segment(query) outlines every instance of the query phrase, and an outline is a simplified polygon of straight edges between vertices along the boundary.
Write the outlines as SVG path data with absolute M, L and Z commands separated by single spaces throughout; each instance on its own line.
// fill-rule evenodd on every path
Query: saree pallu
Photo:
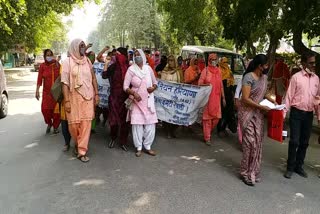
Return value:
M 239 111 L 239 122 L 242 132 L 242 145 L 243 155 L 240 168 L 240 173 L 243 178 L 248 181 L 251 181 L 252 183 L 259 182 L 260 176 L 259 178 L 262 153 L 262 144 L 264 133 L 264 116 L 262 112 L 258 109 L 256 109 L 246 106 L 242 103 L 241 103 Z M 265 95 L 267 87 L 267 78 L 264 74 L 258 81 L 255 85 L 256 86 L 251 88 L 250 97 L 254 102 L 259 103 L 261 102 Z M 250 73 L 247 75 L 251 75 Z

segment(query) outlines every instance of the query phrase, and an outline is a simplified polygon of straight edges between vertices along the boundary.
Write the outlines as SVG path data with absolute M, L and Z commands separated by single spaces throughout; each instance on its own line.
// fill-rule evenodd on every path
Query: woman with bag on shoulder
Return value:
M 208 65 L 201 73 L 199 81 L 199 85 L 212 85 L 212 90 L 208 102 L 204 110 L 203 115 L 203 119 L 202 123 L 203 127 L 204 141 L 206 145 L 211 146 L 211 136 L 212 130 L 216 127 L 218 123 L 221 118 L 221 99 L 224 107 L 226 103 L 222 81 L 222 77 L 220 69 L 217 67 L 218 63 L 218 57 L 216 53 L 211 53 L 208 58 Z
M 58 128 L 60 124 L 59 104 L 55 100 L 51 93 L 51 89 L 54 84 L 56 79 L 60 76 L 60 64 L 54 59 L 53 52 L 49 49 L 44 50 L 44 51 L 44 56 L 45 62 L 41 64 L 39 70 L 38 75 L 36 92 L 35 96 L 38 101 L 40 98 L 40 94 L 39 89 L 43 84 L 42 102 L 41 107 L 41 111 L 43 115 L 45 122 L 47 125 L 46 134 L 50 133 L 52 126 L 54 129 L 54 134 L 59 134 Z
M 87 154 L 91 128 L 91 122 L 94 117 L 94 108 L 99 102 L 97 83 L 95 75 L 93 71 L 92 65 L 85 55 L 86 45 L 81 39 L 75 39 L 70 43 L 69 52 L 70 56 L 64 61 L 61 77 L 61 81 L 63 84 L 64 108 L 66 112 L 66 120 L 67 118 L 70 133 L 76 144 L 74 152 L 79 160 L 83 162 L 88 162 L 89 160 Z
M 140 157 L 142 154 L 142 150 L 144 146 L 147 154 L 154 156 L 157 154 L 151 149 L 155 136 L 155 125 L 158 121 L 155 106 L 154 96 L 153 92 L 157 89 L 157 82 L 155 76 L 151 67 L 146 64 L 146 59 L 145 55 L 141 49 L 135 50 L 133 61 L 134 59 L 134 64 L 129 67 L 125 77 L 123 89 L 130 97 L 133 100 L 130 106 L 128 106 L 129 109 L 127 117 L 127 120 L 131 121 L 132 129 L 133 141 L 136 148 L 136 157 Z

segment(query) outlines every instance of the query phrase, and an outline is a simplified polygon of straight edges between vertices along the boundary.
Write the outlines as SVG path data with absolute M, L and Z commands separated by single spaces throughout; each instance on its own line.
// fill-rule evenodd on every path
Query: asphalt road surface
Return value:
M 89 163 L 82 163 L 73 157 L 72 152 L 62 153 L 63 139 L 62 135 L 45 135 L 45 126 L 40 110 L 40 102 L 34 98 L 36 73 L 31 73 L 23 77 L 19 76 L 10 79 L 8 83 L 10 95 L 9 116 L 0 120 L 0 214 L 18 214 L 78 214 L 82 213 L 113 214 L 121 213 L 130 214 L 142 214 L 146 213 L 159 214 L 192 214 L 233 213 L 237 214 L 266 213 L 282 213 L 295 214 L 320 213 L 320 179 L 318 175 L 320 171 L 320 146 L 316 141 L 318 134 L 313 132 L 306 160 L 306 170 L 309 174 L 309 178 L 305 179 L 295 174 L 291 180 L 287 180 L 283 176 L 287 154 L 287 142 L 280 144 L 265 138 L 263 151 L 262 182 L 253 187 L 246 186 L 238 178 L 239 165 L 241 157 L 241 151 L 234 134 L 222 139 L 215 135 L 213 147 L 208 147 L 201 142 L 202 137 L 200 128 L 193 133 L 180 129 L 178 133 L 178 139 L 167 140 L 161 126 L 157 130 L 157 135 L 153 148 L 159 153 L 155 158 L 144 154 L 139 158 L 135 157 L 132 144 L 129 152 L 124 152 L 120 148 L 108 149 L 106 145 L 109 140 L 109 130 L 98 125 L 96 134 L 91 135 L 89 155 L 91 159 Z

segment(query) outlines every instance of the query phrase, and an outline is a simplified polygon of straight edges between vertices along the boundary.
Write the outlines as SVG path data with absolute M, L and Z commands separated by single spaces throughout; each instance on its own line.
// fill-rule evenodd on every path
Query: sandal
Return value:
M 111 140 L 108 145 L 109 148 L 114 148 L 115 142 L 115 140 Z
M 146 150 L 146 152 L 147 154 L 152 156 L 156 156 L 156 154 L 153 150 L 149 149 L 151 150 Z
M 77 146 L 75 146 L 73 151 L 74 155 L 78 156 L 78 150 Z
M 78 155 L 77 158 L 78 159 L 82 162 L 85 163 L 90 161 L 88 160 L 90 160 L 88 156 L 84 155 Z
M 211 141 L 206 141 L 204 142 L 207 146 L 211 146 Z
M 70 147 L 70 145 L 64 145 L 63 152 L 65 152 L 69 151 Z
M 255 186 L 255 184 L 250 180 L 242 176 L 241 175 L 241 179 L 246 185 L 254 187 L 252 186 Z
M 142 150 L 138 151 L 135 153 L 136 157 L 141 157 L 142 153 L 141 151 Z

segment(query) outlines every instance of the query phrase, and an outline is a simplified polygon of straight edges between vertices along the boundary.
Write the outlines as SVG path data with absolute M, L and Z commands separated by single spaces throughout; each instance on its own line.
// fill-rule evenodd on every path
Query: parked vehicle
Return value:
M 203 59 L 206 67 L 207 63 L 209 54 L 213 53 L 217 53 L 218 57 L 220 58 L 224 57 L 228 58 L 229 63 L 232 71 L 234 75 L 236 85 L 241 82 L 243 73 L 245 72 L 245 66 L 244 61 L 241 55 L 229 50 L 214 47 L 198 46 L 184 46 L 181 51 L 181 55 L 184 61 L 187 61 L 192 58 Z
M 38 57 L 37 55 L 34 61 L 34 68 L 35 72 L 38 72 L 39 71 L 40 63 L 41 65 L 44 61 L 44 57 L 42 55 L 38 55 Z
M 0 118 L 3 118 L 7 116 L 8 112 L 8 93 L 6 83 L 6 79 L 3 67 L 0 59 L 0 96 Z

